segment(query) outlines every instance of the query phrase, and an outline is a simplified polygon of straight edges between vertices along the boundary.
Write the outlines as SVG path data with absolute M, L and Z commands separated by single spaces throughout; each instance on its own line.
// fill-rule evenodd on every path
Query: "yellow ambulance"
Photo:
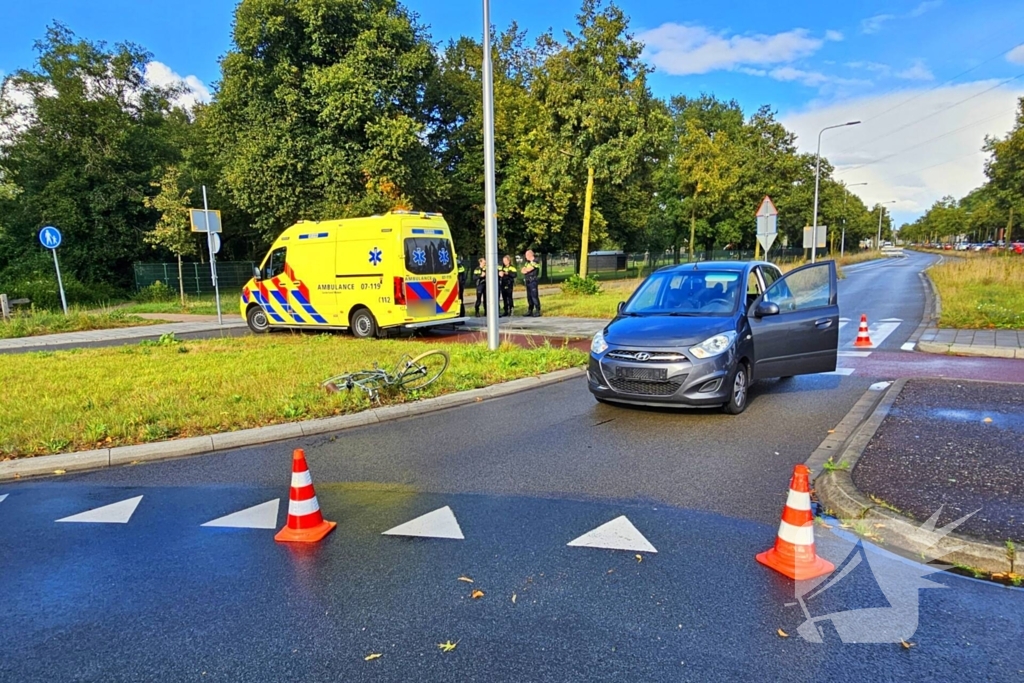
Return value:
M 385 330 L 419 328 L 461 321 L 456 255 L 448 225 L 440 214 L 396 210 L 379 216 L 314 222 L 301 221 L 286 229 L 275 241 L 260 266 L 242 290 L 240 310 L 252 332 L 263 333 L 272 328 L 347 328 L 357 337 L 380 336 Z

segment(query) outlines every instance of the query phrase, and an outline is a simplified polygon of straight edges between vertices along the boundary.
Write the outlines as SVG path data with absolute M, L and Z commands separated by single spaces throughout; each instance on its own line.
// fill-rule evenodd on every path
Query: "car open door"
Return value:
M 839 331 L 836 269 L 833 260 L 804 266 L 789 272 L 769 287 L 751 306 L 748 312 L 754 351 L 754 379 L 829 372 L 836 369 Z

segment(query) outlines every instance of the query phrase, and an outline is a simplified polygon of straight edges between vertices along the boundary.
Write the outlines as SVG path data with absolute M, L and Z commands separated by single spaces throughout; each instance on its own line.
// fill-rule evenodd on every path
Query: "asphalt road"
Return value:
M 1024 653 L 1020 647 L 1024 592 L 946 574 L 930 577 L 947 590 L 918 589 L 919 566 L 874 550 L 838 589 L 799 601 L 803 588 L 755 563 L 753 555 L 772 546 L 793 464 L 803 462 L 873 381 L 893 377 L 873 374 L 870 356 L 842 356 L 848 373 L 760 383 L 744 415 L 622 408 L 596 404 L 579 381 L 375 427 L 208 456 L 0 486 L 0 621 L 4 626 L 1 680 L 422 680 L 426 681 L 727 680 L 1022 680 Z M 879 324 L 879 354 L 895 352 L 917 327 L 924 305 L 918 271 L 930 257 L 851 268 L 840 286 L 844 346 L 852 343 L 861 311 Z M 272 542 L 273 530 L 201 527 L 212 519 L 275 499 L 283 501 L 268 527 L 284 523 L 292 447 L 306 449 L 323 512 L 339 527 L 319 546 L 297 548 Z M 856 608 L 884 610 L 870 632 L 902 635 L 913 647 L 891 643 L 852 644 L 837 621 L 824 623 L 821 645 L 797 635 L 805 619 Z M 623 514 L 658 552 L 567 546 L 568 542 Z M 382 537 L 381 532 L 448 505 L 465 539 Z M 57 519 L 142 495 L 125 524 L 57 523 Z M 818 551 L 837 564 L 860 556 L 842 529 L 818 527 Z M 447 640 L 458 645 L 447 654 L 436 647 Z

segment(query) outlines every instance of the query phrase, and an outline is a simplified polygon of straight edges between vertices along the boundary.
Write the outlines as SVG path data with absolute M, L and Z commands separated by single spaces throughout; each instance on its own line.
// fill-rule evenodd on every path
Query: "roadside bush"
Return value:
M 601 290 L 600 284 L 594 277 L 581 277 L 578 275 L 574 274 L 561 283 L 561 288 L 564 294 L 579 295 L 597 295 Z
M 56 311 L 61 309 L 60 295 L 55 274 L 52 269 L 48 272 L 13 273 L 6 271 L 0 281 L 0 290 L 6 293 L 13 299 L 28 298 L 33 308 Z M 100 283 L 83 283 L 72 274 L 62 272 L 62 278 L 68 306 L 89 306 L 103 304 L 123 297 L 119 291 L 111 285 Z
M 175 301 L 179 294 L 158 279 L 150 285 L 139 290 L 139 292 L 133 297 L 135 301 L 147 303 L 156 302 L 168 302 Z

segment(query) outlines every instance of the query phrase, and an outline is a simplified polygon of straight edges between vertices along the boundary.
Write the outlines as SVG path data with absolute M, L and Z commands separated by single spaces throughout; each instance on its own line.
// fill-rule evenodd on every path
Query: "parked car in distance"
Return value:
M 588 368 L 588 387 L 597 400 L 630 404 L 684 407 L 723 407 L 726 412 L 736 415 L 746 409 L 750 384 L 758 379 L 835 371 L 837 359 L 839 319 L 836 267 L 832 260 L 801 267 L 783 275 L 775 265 L 765 262 L 704 262 L 662 268 L 648 277 L 626 302 L 620 303 L 617 316 L 593 338 Z

